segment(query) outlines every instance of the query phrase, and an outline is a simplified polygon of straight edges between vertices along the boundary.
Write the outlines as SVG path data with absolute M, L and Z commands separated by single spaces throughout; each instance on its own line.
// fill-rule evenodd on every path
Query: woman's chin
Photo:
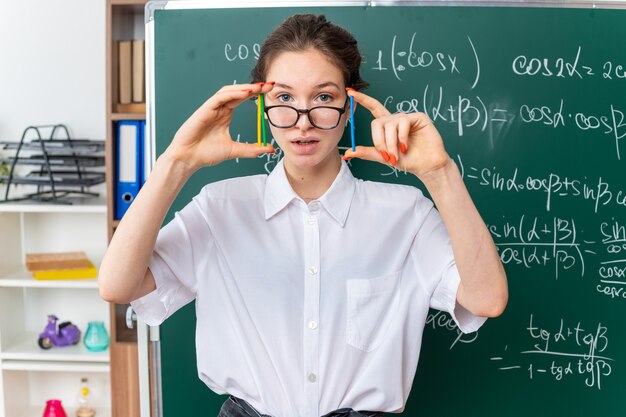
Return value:
M 332 153 L 324 155 L 318 153 L 310 155 L 306 155 L 290 153 L 285 153 L 284 159 L 290 167 L 298 169 L 323 169 L 327 168 L 334 169 L 336 168 L 336 162 L 340 162 L 340 158 L 338 153 Z
M 295 168 L 306 169 L 313 168 L 319 166 L 321 162 L 321 158 L 319 156 L 315 155 L 290 154 L 286 154 L 285 157 L 286 161 L 288 161 L 289 165 Z

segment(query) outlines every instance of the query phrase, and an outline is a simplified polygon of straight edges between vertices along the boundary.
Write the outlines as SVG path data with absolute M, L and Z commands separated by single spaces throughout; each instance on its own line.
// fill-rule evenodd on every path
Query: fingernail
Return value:
M 277 82 L 273 81 L 268 82 L 264 83 L 267 84 L 273 85 Z
M 391 159 L 390 158 L 389 154 L 385 151 L 380 151 L 380 152 L 382 156 L 386 163 L 387 162 Z
M 344 156 L 341 158 L 345 161 L 348 161 L 353 158 L 348 156 Z
M 253 91 L 251 89 L 242 90 L 245 92 L 250 93 Z
M 350 87 L 346 87 L 345 90 L 348 91 L 356 91 L 356 90 Z
M 395 167 L 396 163 L 397 163 L 397 159 L 396 159 L 395 155 L 391 154 L 390 157 L 391 161 L 391 165 Z
M 401 143 L 400 145 L 400 149 L 403 154 L 405 154 L 407 150 L 407 146 L 405 144 Z
M 266 83 L 262 82 L 257 82 L 253 84 L 257 85 L 262 86 Z

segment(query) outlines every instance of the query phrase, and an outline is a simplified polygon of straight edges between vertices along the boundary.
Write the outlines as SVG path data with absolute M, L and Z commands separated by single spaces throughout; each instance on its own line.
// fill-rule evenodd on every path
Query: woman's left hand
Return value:
M 377 100 L 365 94 L 349 89 L 348 95 L 353 96 L 356 102 L 362 105 L 372 113 L 375 118 L 372 122 L 372 137 L 374 146 L 357 146 L 354 153 L 350 147 L 344 154 L 344 159 L 358 158 L 388 164 L 401 170 L 410 172 L 420 178 L 437 171 L 448 163 L 449 157 L 445 149 L 440 135 L 427 115 L 423 113 L 404 113 L 392 114 Z

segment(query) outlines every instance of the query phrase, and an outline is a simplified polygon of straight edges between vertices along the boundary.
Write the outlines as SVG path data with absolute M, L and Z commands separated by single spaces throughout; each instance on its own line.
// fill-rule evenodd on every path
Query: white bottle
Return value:
M 96 413 L 94 409 L 90 405 L 90 391 L 88 387 L 88 380 L 85 376 L 81 380 L 81 387 L 77 396 L 77 406 L 76 417 L 93 417 Z

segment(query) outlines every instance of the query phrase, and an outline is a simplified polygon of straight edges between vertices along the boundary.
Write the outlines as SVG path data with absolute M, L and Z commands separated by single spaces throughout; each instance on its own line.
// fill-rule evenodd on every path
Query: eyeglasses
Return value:
M 265 106 L 265 112 L 269 121 L 274 127 L 281 128 L 290 128 L 295 126 L 302 114 L 306 114 L 312 126 L 322 130 L 330 130 L 336 128 L 339 124 L 341 117 L 345 112 L 349 98 L 346 98 L 343 107 L 319 106 L 308 109 L 297 109 L 291 106 L 285 105 Z

